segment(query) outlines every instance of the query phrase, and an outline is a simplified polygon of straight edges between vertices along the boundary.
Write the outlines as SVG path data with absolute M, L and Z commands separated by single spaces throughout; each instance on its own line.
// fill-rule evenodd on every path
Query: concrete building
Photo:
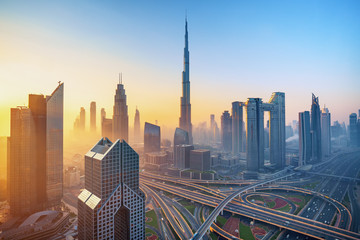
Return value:
M 324 107 L 322 110 L 321 115 L 321 142 L 322 152 L 323 156 L 330 156 L 331 152 L 331 115 L 328 109 Z
M 113 118 L 112 129 L 113 127 L 112 135 L 113 139 L 124 139 L 127 143 L 128 139 L 128 113 L 127 98 L 125 92 L 124 85 L 122 84 L 122 80 L 120 77 L 120 82 L 117 86 L 116 92 L 114 97 Z
M 299 162 L 299 166 L 301 166 L 305 165 L 310 162 L 312 152 L 311 149 L 312 145 L 311 144 L 310 123 L 310 115 L 309 111 L 304 111 L 306 112 L 300 112 L 299 115 Z
M 236 154 L 243 151 L 242 147 L 243 145 L 243 137 L 242 139 L 243 133 L 243 105 L 244 103 L 236 101 L 232 103 L 232 154 Z
M 319 162 L 322 160 L 322 150 L 321 129 L 321 115 L 319 101 L 318 97 L 316 97 L 313 93 L 312 95 L 311 116 L 311 128 L 312 156 L 312 160 L 314 163 Z
M 67 187 L 71 187 L 76 186 L 80 184 L 80 170 L 78 168 L 74 167 L 70 167 L 66 169 L 64 173 L 64 186 Z
M 353 113 L 349 115 L 349 130 L 350 146 L 358 146 L 357 135 L 358 135 L 357 130 L 357 114 L 355 113 Z
M 194 146 L 192 145 L 188 145 L 182 144 L 184 145 L 176 145 L 174 148 L 174 166 L 175 168 L 184 169 L 190 168 L 190 151 L 194 149 Z
M 134 141 L 135 143 L 139 143 L 141 142 L 140 127 L 140 115 L 139 111 L 136 106 L 136 110 L 134 120 Z
M 210 150 L 198 149 L 196 150 L 191 150 L 190 153 L 190 168 L 194 170 L 203 171 L 210 171 L 211 167 L 210 154 Z
M 228 111 L 224 111 L 221 117 L 221 141 L 223 150 L 227 152 L 231 152 L 232 148 L 232 119 L 229 112 Z
M 79 121 L 79 125 L 78 127 L 80 131 L 85 131 L 86 120 L 85 122 L 86 116 L 85 109 L 86 108 L 82 107 L 80 109 Z
M 144 153 L 155 152 L 159 152 L 160 150 L 161 136 L 160 127 L 156 125 L 146 122 L 145 121 L 144 134 Z
M 247 123 L 246 127 L 247 149 L 247 170 L 249 171 L 256 172 L 263 168 L 264 164 L 264 121 L 263 104 L 261 98 L 248 98 L 245 104 L 246 110 L 246 123 Z
M 11 109 L 11 120 L 10 137 L 8 143 L 8 173 L 7 177 L 10 208 L 11 214 L 16 216 L 20 216 L 39 211 L 47 207 L 55 206 L 61 203 L 63 192 L 63 83 L 61 83 L 50 96 L 29 94 L 29 107 L 19 107 Z
M 96 101 L 95 103 L 94 101 L 90 103 L 90 131 L 95 132 L 96 130 Z
M 184 145 L 182 144 L 188 145 L 189 143 L 189 137 L 188 132 L 180 128 L 176 128 L 174 135 L 174 147 L 178 145 Z
M 107 137 L 109 139 L 113 139 L 112 133 L 113 135 L 112 129 L 113 129 L 112 127 L 113 121 L 114 120 L 110 119 L 104 117 L 102 120 L 102 137 Z
M 192 132 L 191 113 L 190 92 L 190 88 L 189 67 L 189 57 L 188 38 L 187 19 L 185 22 L 185 37 L 184 58 L 184 68 L 182 74 L 182 96 L 180 100 L 180 110 L 179 127 L 184 130 L 188 132 L 190 145 L 191 144 L 192 144 L 193 139 L 192 138 Z
M 139 155 L 123 140 L 117 140 L 113 143 L 109 140 L 105 138 L 99 141 L 85 156 L 85 188 L 78 197 L 78 240 L 91 239 L 134 239 L 139 240 L 145 239 L 145 196 L 139 187 Z

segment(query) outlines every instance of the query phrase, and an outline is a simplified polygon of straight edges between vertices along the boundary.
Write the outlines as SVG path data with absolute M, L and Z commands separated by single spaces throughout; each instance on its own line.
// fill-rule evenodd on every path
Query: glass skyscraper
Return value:
M 113 143 L 106 138 L 102 138 L 85 156 L 85 188 L 78 197 L 78 239 L 131 239 L 140 240 L 145 239 L 145 196 L 139 187 L 139 155 L 123 140 L 118 140 Z

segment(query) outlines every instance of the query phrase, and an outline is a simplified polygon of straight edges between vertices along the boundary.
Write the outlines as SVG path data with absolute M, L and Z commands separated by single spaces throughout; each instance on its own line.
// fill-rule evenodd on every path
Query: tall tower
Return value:
M 81 107 L 80 112 L 80 116 L 79 129 L 83 131 L 85 131 L 85 121 L 86 123 L 85 118 L 85 108 L 83 107 Z
M 119 139 L 123 139 L 128 142 L 128 107 L 126 101 L 126 96 L 124 86 L 122 83 L 122 78 L 120 74 L 120 81 L 117 85 L 116 93 L 114 97 L 113 118 L 113 126 L 112 124 L 113 132 L 112 137 L 114 140 Z
M 139 111 L 136 106 L 136 110 L 134 120 L 134 139 L 136 143 L 139 143 L 140 141 L 140 115 Z
M 190 144 L 192 144 L 192 138 L 193 140 L 192 134 L 191 113 L 190 95 L 189 62 L 189 58 L 188 39 L 187 20 L 186 18 L 185 25 L 185 37 L 184 58 L 184 69 L 182 73 L 182 87 L 181 108 L 181 113 L 179 121 L 179 127 L 184 130 L 188 132 Z
M 321 117 L 321 137 L 322 143 L 321 141 L 322 147 L 322 152 L 323 156 L 329 156 L 331 153 L 331 115 L 328 109 L 324 107 L 322 110 Z
M 236 154 L 242 151 L 242 147 L 243 143 L 242 139 L 243 133 L 243 103 L 237 101 L 232 103 L 232 154 Z
M 94 101 L 90 103 L 90 130 L 93 132 L 97 131 L 96 130 L 96 101 L 95 103 Z
M 311 118 L 311 128 L 312 148 L 312 160 L 315 162 L 319 162 L 322 160 L 321 137 L 321 115 L 319 101 L 318 97 L 316 97 L 313 93 L 312 95 Z
M 106 138 L 102 138 L 85 156 L 85 188 L 78 197 L 78 240 L 89 239 L 132 239 L 136 240 L 145 239 L 145 196 L 139 187 L 139 155 L 123 140 L 117 140 L 113 143 Z
M 301 166 L 305 165 L 310 161 L 311 155 L 311 145 L 310 124 L 310 115 L 309 111 L 299 112 L 299 166 Z

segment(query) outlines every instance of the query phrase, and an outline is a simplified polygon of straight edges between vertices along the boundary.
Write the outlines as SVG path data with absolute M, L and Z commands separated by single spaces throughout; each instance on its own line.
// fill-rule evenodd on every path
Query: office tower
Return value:
M 182 73 L 182 93 L 180 109 L 181 110 L 179 122 L 179 127 L 184 130 L 188 132 L 190 144 L 192 144 L 192 133 L 191 114 L 190 93 L 190 89 L 189 68 L 189 59 L 188 38 L 187 21 L 186 19 L 185 26 L 185 37 L 184 58 L 184 69 Z
M 246 116 L 247 122 L 246 120 L 247 127 L 246 125 L 247 132 L 246 130 L 247 146 L 247 171 L 259 171 L 264 165 L 264 121 L 263 104 L 261 98 L 248 98 L 245 104 L 246 110 Z
M 331 115 L 328 109 L 324 107 L 322 110 L 321 117 L 321 140 L 322 154 L 325 156 L 329 156 L 331 153 L 331 129 L 330 131 L 331 123 Z
M 121 79 L 119 84 L 117 84 L 117 86 L 116 93 L 114 97 L 113 118 L 113 125 L 112 123 L 113 131 L 113 139 L 123 139 L 128 142 L 128 108 L 126 100 L 126 96 L 124 86 L 122 83 L 122 79 Z
M 223 150 L 227 152 L 231 152 L 232 146 L 232 122 L 230 114 L 228 111 L 224 111 L 221 117 L 221 139 Z
M 204 171 L 209 171 L 211 166 L 210 161 L 210 150 L 198 149 L 196 150 L 191 150 L 190 153 L 190 168 L 195 170 Z
M 136 109 L 134 121 L 134 139 L 136 143 L 139 143 L 141 141 L 140 138 L 140 115 L 139 111 L 136 106 Z
M 79 124 L 79 130 L 84 131 L 85 131 L 85 123 L 86 125 L 85 116 L 85 111 L 84 107 L 81 107 L 80 111 Z
M 176 145 L 174 148 L 174 166 L 175 168 L 184 169 L 190 168 L 190 151 L 195 149 L 193 145 L 189 145 L 183 144 L 181 145 Z
M 189 143 L 189 137 L 188 132 L 180 128 L 176 128 L 174 135 L 174 147 L 178 145 L 186 144 L 187 146 Z
M 2 179 L 6 180 L 7 176 L 7 137 L 0 137 L 0 179 Z
M 139 187 L 139 155 L 123 140 L 117 140 L 113 143 L 106 138 L 102 138 L 85 156 L 85 188 L 78 197 L 78 239 L 118 239 L 122 240 L 129 239 L 145 239 L 145 196 Z
M 210 132 L 209 137 L 210 135 L 210 140 L 213 144 L 214 143 L 216 138 L 215 135 L 215 116 L 216 115 L 212 114 L 210 116 Z
M 161 135 L 160 131 L 160 127 L 156 125 L 146 122 L 145 121 L 144 134 L 144 153 L 155 152 L 159 152 L 160 150 Z
M 243 126 L 243 103 L 237 101 L 232 103 L 232 153 L 235 154 L 242 152 L 242 146 Z
M 294 136 L 294 132 L 292 126 L 290 125 L 286 125 L 285 128 L 285 133 L 286 139 L 290 138 L 290 137 Z
M 113 139 L 113 130 L 112 132 L 113 128 L 113 121 L 114 120 L 110 119 L 104 117 L 102 120 L 102 137 L 107 137 L 109 139 Z
M 90 131 L 95 132 L 96 130 L 96 102 L 91 102 L 90 105 Z
M 101 108 L 101 122 L 103 118 L 106 118 L 106 112 L 104 108 Z
M 312 148 L 312 161 L 316 162 L 320 162 L 322 160 L 321 137 L 321 115 L 319 101 L 318 97 L 316 97 L 313 93 L 312 95 L 311 118 L 311 128 Z
M 357 138 L 358 133 L 357 130 L 357 114 L 355 113 L 353 113 L 349 115 L 349 132 L 350 142 L 350 146 L 356 146 L 358 145 Z
M 281 92 L 274 92 L 271 97 L 268 103 L 264 104 L 264 110 L 269 111 L 270 139 L 270 163 L 276 166 L 277 169 L 281 169 L 285 167 L 285 140 L 286 142 L 285 133 L 285 93 Z
M 29 94 L 29 107 L 19 107 L 11 109 L 11 129 L 9 141 L 8 175 L 9 199 L 11 215 L 19 216 L 41 210 L 47 207 L 55 206 L 61 203 L 63 191 L 63 87 L 63 83 L 59 85 L 50 96 L 38 95 Z
M 309 111 L 299 112 L 299 162 L 299 166 L 301 166 L 305 165 L 310 161 L 312 153 L 311 147 L 312 147 L 311 141 L 310 126 L 310 115 Z

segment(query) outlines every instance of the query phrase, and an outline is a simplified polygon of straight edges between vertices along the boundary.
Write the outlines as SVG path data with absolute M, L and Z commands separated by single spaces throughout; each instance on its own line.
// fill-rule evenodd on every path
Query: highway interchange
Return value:
M 314 190 L 306 190 L 301 188 L 283 184 L 284 183 L 295 183 L 300 180 L 293 177 L 285 181 L 277 181 L 270 184 L 255 187 L 246 191 L 246 185 L 259 183 L 261 181 L 248 181 L 242 180 L 228 181 L 223 185 L 230 185 L 234 187 L 234 191 L 221 191 L 209 188 L 205 185 L 214 184 L 218 185 L 224 181 L 187 180 L 165 176 L 156 175 L 145 172 L 140 177 L 141 187 L 148 197 L 151 196 L 159 208 L 155 209 L 160 221 L 160 239 L 197 239 L 197 232 L 202 224 L 201 218 L 204 218 L 204 213 L 209 218 L 206 212 L 208 207 L 219 208 L 226 198 L 233 193 L 235 196 L 233 200 L 226 204 L 220 209 L 241 216 L 256 220 L 274 226 L 274 229 L 283 229 L 278 239 L 360 239 L 360 235 L 352 230 L 358 231 L 358 212 L 352 213 L 341 203 L 349 191 L 351 208 L 358 209 L 354 197 L 353 187 L 357 184 L 351 180 L 328 176 L 316 177 L 318 184 Z M 277 194 L 271 191 L 291 191 L 312 196 L 310 200 L 298 214 L 282 212 L 254 204 L 245 198 L 254 191 L 261 192 L 267 190 L 267 194 Z M 360 153 L 356 152 L 343 155 L 324 165 L 318 172 L 330 175 L 357 178 L 360 167 Z M 192 201 L 196 204 L 194 215 L 181 206 L 177 201 L 162 194 L 164 192 Z M 220 228 L 210 220 L 211 229 L 219 234 L 224 239 L 234 239 L 235 237 Z M 206 233 L 202 239 L 208 239 Z M 239 197 L 235 190 L 241 193 Z M 209 227 L 204 227 L 208 233 Z

